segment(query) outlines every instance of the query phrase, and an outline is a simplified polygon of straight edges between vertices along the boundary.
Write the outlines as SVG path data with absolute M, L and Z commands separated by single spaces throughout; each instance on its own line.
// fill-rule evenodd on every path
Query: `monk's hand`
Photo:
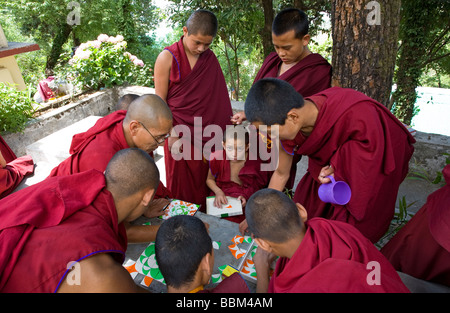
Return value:
M 276 255 L 261 248 L 257 249 L 256 248 L 256 253 L 254 254 L 253 259 L 255 265 L 255 269 L 257 272 L 269 274 L 270 267 L 272 263 L 275 259 Z
M 216 196 L 214 202 L 214 206 L 220 208 L 223 204 L 227 204 L 228 202 L 225 193 L 222 191 L 220 191 L 216 193 Z
M 144 213 L 144 217 L 151 218 L 160 216 L 164 214 L 164 210 L 167 205 L 171 202 L 169 199 L 164 198 L 161 198 L 157 199 L 153 199 L 150 203 L 147 209 Z
M 246 235 L 245 234 L 248 230 L 248 224 L 246 220 L 246 219 L 242 221 L 239 225 L 239 230 L 242 235 Z
M 242 207 L 245 207 L 246 203 L 246 200 L 244 196 L 239 196 L 237 199 L 241 201 Z
M 240 111 L 232 116 L 230 121 L 234 124 L 239 125 L 240 123 L 241 125 L 243 121 L 247 119 L 246 118 L 244 111 Z
M 272 263 L 276 256 L 273 254 L 264 250 L 262 247 L 259 247 L 253 257 L 256 273 L 258 277 L 256 289 L 256 293 L 267 293 L 268 288 L 269 284 L 270 268 Z
M 322 184 L 328 183 L 332 180 L 326 176 L 333 176 L 334 178 L 334 170 L 331 165 L 330 165 L 322 168 L 320 173 L 318 179 Z

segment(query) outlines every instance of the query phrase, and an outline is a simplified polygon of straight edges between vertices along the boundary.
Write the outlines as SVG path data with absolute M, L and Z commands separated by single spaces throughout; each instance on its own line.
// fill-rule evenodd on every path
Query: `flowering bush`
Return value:
M 78 47 L 72 59 L 69 60 L 70 68 L 68 74 L 68 79 L 73 79 L 77 85 L 83 89 L 92 89 L 97 90 L 103 87 L 109 88 L 115 85 L 121 85 L 127 82 L 130 84 L 148 86 L 152 83 L 152 70 L 149 65 L 145 65 L 143 61 L 126 51 L 127 43 L 121 35 L 114 36 L 109 36 L 105 34 L 100 34 L 96 40 L 83 43 Z

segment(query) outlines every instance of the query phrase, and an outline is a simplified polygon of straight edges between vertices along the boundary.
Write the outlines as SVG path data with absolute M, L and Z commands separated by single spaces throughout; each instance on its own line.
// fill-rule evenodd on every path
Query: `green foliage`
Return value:
M 399 33 L 399 39 L 401 43 L 399 50 L 395 78 L 397 84 L 397 88 L 393 95 L 394 103 L 394 114 L 403 122 L 409 125 L 414 115 L 417 111 L 414 109 L 417 98 L 416 87 L 420 85 L 420 79 L 423 73 L 430 67 L 445 73 L 450 67 L 448 63 L 449 55 L 450 25 L 448 17 L 448 13 L 450 9 L 450 2 L 438 0 L 418 0 L 416 1 L 402 1 L 401 14 L 401 21 Z
M 33 102 L 29 90 L 19 91 L 13 85 L 1 82 L 0 83 L 0 131 L 13 132 L 18 132 L 23 131 L 27 122 L 33 115 L 35 110 L 33 107 Z
M 145 65 L 143 61 L 138 58 L 127 51 L 127 42 L 123 40 L 123 36 L 119 35 L 115 37 L 102 34 L 96 40 L 87 42 L 80 45 L 76 51 L 74 56 L 69 62 L 70 66 L 67 71 L 67 78 L 71 77 L 82 90 L 91 89 L 97 90 L 101 88 L 107 88 L 126 83 L 147 86 L 152 85 L 152 71 L 149 65 Z

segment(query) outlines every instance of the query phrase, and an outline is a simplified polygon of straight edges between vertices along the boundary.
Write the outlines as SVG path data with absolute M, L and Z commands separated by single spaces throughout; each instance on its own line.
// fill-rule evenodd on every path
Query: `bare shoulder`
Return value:
M 135 284 L 127 270 L 119 263 L 114 260 L 111 255 L 104 253 L 98 253 L 75 264 L 70 272 L 69 272 L 58 290 L 59 293 L 72 292 L 92 292 L 96 293 L 119 292 L 138 292 L 140 288 Z
M 161 51 L 157 58 L 155 62 L 155 67 L 158 65 L 164 67 L 171 67 L 173 57 L 170 51 L 166 50 Z

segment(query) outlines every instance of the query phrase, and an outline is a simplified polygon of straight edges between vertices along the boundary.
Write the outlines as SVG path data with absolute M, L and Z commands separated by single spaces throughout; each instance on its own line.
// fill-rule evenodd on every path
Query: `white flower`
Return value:
M 144 67 L 144 63 L 143 61 L 139 59 L 135 59 L 134 61 L 133 59 L 133 63 L 137 66 Z
M 120 35 L 115 36 L 117 37 L 109 37 L 107 41 L 114 44 L 118 43 L 122 41 L 123 41 L 124 37 Z
M 98 49 L 99 48 L 100 48 L 102 42 L 98 40 L 93 40 L 95 41 L 89 41 L 86 43 L 87 47 L 94 47 Z
M 104 34 L 100 34 L 97 38 L 97 40 L 101 42 L 105 42 L 108 41 L 109 37 L 108 35 Z
M 87 50 L 83 50 L 79 52 L 78 53 L 78 48 L 77 51 L 74 57 L 75 60 L 75 58 L 82 59 L 88 59 L 92 53 L 91 51 Z

